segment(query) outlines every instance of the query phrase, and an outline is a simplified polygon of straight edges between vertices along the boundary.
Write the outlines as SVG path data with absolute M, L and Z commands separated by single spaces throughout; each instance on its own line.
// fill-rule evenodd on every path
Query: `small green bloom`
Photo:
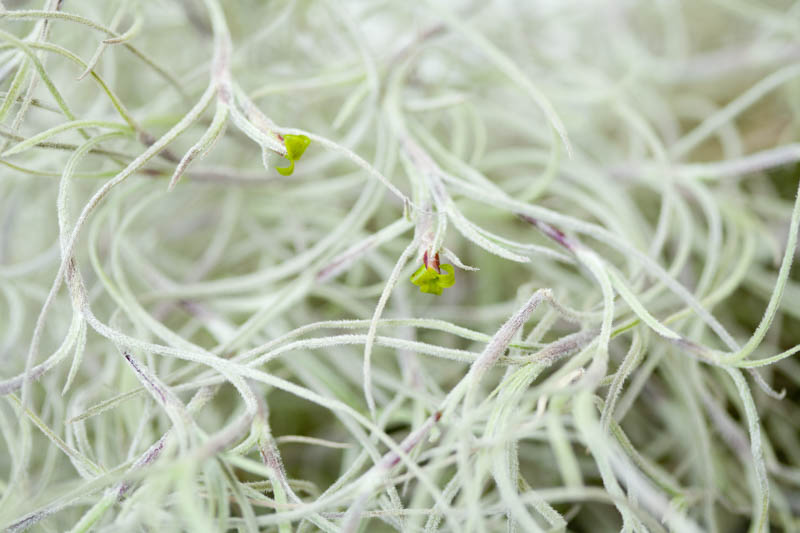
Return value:
M 443 264 L 439 266 L 444 273 L 439 273 L 432 267 L 421 266 L 410 278 L 411 282 L 420 287 L 420 292 L 441 295 L 443 289 L 453 286 L 455 282 L 454 269 L 452 265 L 448 264 Z
M 304 135 L 293 135 L 289 134 L 284 136 L 284 142 L 286 149 L 286 153 L 285 157 L 290 161 L 290 165 L 287 167 L 276 167 L 276 170 L 281 174 L 285 176 L 291 175 L 294 169 L 294 165 L 295 161 L 299 160 L 311 142 L 310 138 Z

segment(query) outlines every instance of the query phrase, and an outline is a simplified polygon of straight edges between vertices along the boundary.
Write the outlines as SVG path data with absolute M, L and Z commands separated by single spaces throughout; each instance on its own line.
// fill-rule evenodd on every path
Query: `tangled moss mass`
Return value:
M 793 268 L 800 222 L 800 2 L 789 0 L 536 0 L 382 2 L 370 0 L 0 0 L 0 529 L 12 531 L 137 532 L 494 532 L 757 533 L 800 532 L 800 270 Z

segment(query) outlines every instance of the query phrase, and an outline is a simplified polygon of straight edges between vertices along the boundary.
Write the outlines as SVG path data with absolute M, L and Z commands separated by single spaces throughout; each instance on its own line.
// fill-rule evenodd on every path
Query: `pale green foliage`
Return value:
M 797 532 L 800 528 L 800 278 L 792 268 L 800 225 L 800 99 L 800 3 L 787 0 L 392 2 L 318 0 L 38 1 L 4 0 L 0 9 L 0 527 L 15 531 L 452 531 Z

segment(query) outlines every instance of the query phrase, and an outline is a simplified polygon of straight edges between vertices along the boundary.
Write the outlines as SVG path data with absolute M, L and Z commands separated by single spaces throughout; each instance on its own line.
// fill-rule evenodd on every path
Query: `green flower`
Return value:
M 289 134 L 284 136 L 284 141 L 286 149 L 286 153 L 285 157 L 290 161 L 290 165 L 287 167 L 276 167 L 276 170 L 281 174 L 285 176 L 291 175 L 294 169 L 294 165 L 295 161 L 299 160 L 311 142 L 307 136 L 303 135 L 293 135 Z
M 429 267 L 421 266 L 410 278 L 411 282 L 420 287 L 420 292 L 441 295 L 443 288 L 452 287 L 455 282 L 454 269 L 452 265 L 448 264 L 443 264 L 439 266 L 446 274 L 437 272 L 433 267 Z

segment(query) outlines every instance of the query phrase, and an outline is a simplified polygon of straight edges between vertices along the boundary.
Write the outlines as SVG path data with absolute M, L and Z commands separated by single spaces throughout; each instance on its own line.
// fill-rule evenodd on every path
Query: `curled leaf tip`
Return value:
M 289 166 L 287 167 L 276 167 L 276 169 L 281 175 L 288 176 L 292 174 L 294 169 L 294 162 L 292 159 Z
M 287 151 L 287 157 L 291 160 L 299 160 L 311 142 L 310 138 L 304 135 L 293 135 L 289 134 L 284 136 L 284 140 Z
M 444 288 L 452 287 L 455 282 L 454 269 L 452 265 L 447 264 L 440 265 L 441 273 L 432 267 L 421 266 L 410 278 L 411 282 L 419 287 L 421 292 L 432 294 L 441 295 Z
M 297 135 L 287 134 L 283 138 L 286 149 L 285 158 L 290 161 L 290 165 L 287 167 L 276 167 L 276 170 L 281 174 L 285 176 L 291 175 L 294 169 L 294 165 L 295 161 L 299 160 L 311 142 L 310 138 L 304 135 Z

